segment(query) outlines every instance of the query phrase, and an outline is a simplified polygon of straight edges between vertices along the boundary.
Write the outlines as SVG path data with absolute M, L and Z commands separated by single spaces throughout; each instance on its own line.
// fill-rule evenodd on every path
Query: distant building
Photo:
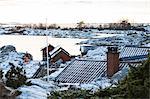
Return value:
M 23 56 L 24 63 L 26 64 L 30 62 L 32 59 L 33 61 L 32 55 L 28 53 L 24 53 L 26 54 Z
M 84 56 L 82 55 L 86 55 L 89 50 L 93 50 L 97 48 L 97 46 L 89 45 L 83 45 L 81 46 L 80 47 L 81 55 Z

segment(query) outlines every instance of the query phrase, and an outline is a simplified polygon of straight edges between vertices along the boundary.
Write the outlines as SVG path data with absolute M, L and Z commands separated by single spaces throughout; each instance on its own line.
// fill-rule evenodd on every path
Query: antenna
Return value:
M 46 48 L 47 54 L 47 80 L 49 83 L 49 76 L 48 78 L 49 74 L 49 57 L 48 53 L 49 55 L 48 50 L 48 39 L 47 26 L 47 17 L 46 19 L 46 25 L 45 23 L 46 31 L 46 37 L 47 49 Z

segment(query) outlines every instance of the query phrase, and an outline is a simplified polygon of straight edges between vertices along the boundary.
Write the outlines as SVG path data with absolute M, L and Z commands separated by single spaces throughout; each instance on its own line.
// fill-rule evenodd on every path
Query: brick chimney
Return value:
M 108 47 L 107 58 L 107 75 L 108 77 L 112 77 L 119 69 L 119 56 L 118 47 Z
M 43 47 L 45 48 L 41 49 L 42 53 L 43 61 L 46 61 L 47 59 L 47 47 Z M 54 49 L 54 45 L 53 47 L 50 43 L 48 47 L 48 52 L 52 51 Z

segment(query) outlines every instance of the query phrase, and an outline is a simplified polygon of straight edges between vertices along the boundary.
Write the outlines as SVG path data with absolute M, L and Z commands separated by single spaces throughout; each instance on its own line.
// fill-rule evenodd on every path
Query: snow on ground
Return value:
M 5 30 L 1 28 L 0 29 L 0 35 L 6 32 L 5 31 Z
M 46 90 L 45 90 L 42 88 L 38 86 L 34 85 L 30 86 L 26 86 L 22 87 L 19 89 L 22 93 L 21 96 L 20 94 L 18 98 L 21 99 L 47 99 L 47 94 Z
M 23 86 L 17 89 L 22 92 L 21 95 L 20 95 L 16 98 L 23 99 L 47 99 L 47 98 L 51 91 L 55 89 L 56 87 L 52 81 L 48 83 L 48 82 L 38 79 L 31 79 L 27 80 L 32 82 L 31 83 L 34 85 L 28 86 Z
M 80 31 L 76 30 L 74 31 L 68 30 L 54 29 L 50 29 L 46 31 L 45 30 L 37 29 L 25 28 L 23 34 L 26 35 L 42 35 L 40 36 L 44 35 L 48 35 L 52 37 L 63 38 L 91 38 L 95 36 L 97 35 L 91 31 Z
M 22 55 L 16 52 L 7 52 L 9 53 L 5 53 L 7 54 L 5 55 L 1 53 L 0 55 L 2 59 L 1 60 L 0 67 L 3 71 L 5 75 L 6 73 L 10 68 L 11 66 L 10 67 L 9 63 L 13 63 L 15 66 L 19 66 L 20 68 L 20 63 L 24 62 L 23 61 L 21 57 Z
M 27 64 L 23 64 L 22 66 L 23 68 L 26 72 L 26 76 L 29 78 L 31 78 L 35 73 L 39 67 L 40 65 L 39 66 L 39 61 L 31 61 Z
M 39 86 L 48 90 L 50 90 L 56 87 L 57 86 L 55 86 L 53 81 L 50 81 L 49 83 L 45 81 L 38 79 L 31 79 L 27 80 L 32 82 L 31 83 Z
M 33 76 L 33 75 L 39 67 L 39 62 L 37 61 L 31 61 L 27 64 L 25 64 L 23 63 L 23 59 L 22 59 L 24 55 L 24 53 L 18 53 L 15 48 L 14 46 L 8 45 L 6 46 L 4 46 L 0 48 L 0 67 L 3 71 L 5 75 L 6 73 L 10 68 L 11 66 L 10 64 L 11 62 L 14 66 L 23 67 L 23 68 L 26 72 L 26 76 L 29 78 Z M 50 84 L 38 79 L 30 79 L 27 81 L 32 81 L 30 82 L 34 85 L 29 86 L 25 86 L 25 85 L 19 88 L 19 89 L 22 93 L 19 97 L 19 99 L 47 99 L 47 94 L 53 87 L 54 89 L 54 85 Z
M 150 47 L 150 40 L 149 43 L 144 45 L 146 47 Z
M 101 60 L 106 60 L 106 54 L 107 48 L 105 47 L 99 47 L 94 50 L 89 50 L 88 53 L 83 57 L 87 59 Z
M 19 30 L 13 27 L 6 27 L 8 28 L 4 27 L 6 28 L 0 28 L 0 34 L 12 34 L 12 35 L 14 34 L 15 36 L 15 32 L 21 35 L 38 35 L 36 36 L 40 35 L 41 36 L 48 35 L 52 37 L 63 38 L 87 38 L 85 39 L 89 38 L 87 39 L 94 38 L 98 38 L 100 34 L 112 34 L 110 35 L 115 34 L 130 34 L 135 33 L 139 34 L 143 33 L 143 31 L 129 30 L 100 30 L 100 31 L 97 29 L 84 29 L 83 31 L 75 30 L 70 30 L 72 29 L 68 30 L 54 29 L 48 29 L 47 31 L 40 29 L 26 28 L 22 28 Z M 148 26 L 143 28 L 145 28 L 145 29 L 149 31 L 149 27 Z
M 89 40 L 80 42 L 80 44 L 84 44 L 97 45 L 116 45 L 120 46 L 129 45 L 139 45 L 139 46 L 143 44 L 145 44 L 143 43 L 149 40 L 149 38 L 148 34 L 146 34 L 143 32 L 139 34 L 136 33 L 135 35 L 134 33 L 132 34 L 116 35 L 118 36 L 108 37 L 95 39 L 91 39 Z
M 100 34 L 98 35 L 103 34 L 116 34 L 116 35 L 109 37 L 100 38 L 92 39 L 88 39 L 90 40 L 80 42 L 80 44 L 84 44 L 95 45 L 116 45 L 120 46 L 129 45 L 137 45 L 142 46 L 146 44 L 148 42 L 149 44 L 150 38 L 149 32 L 145 31 L 146 32 L 142 31 L 128 30 L 101 30 L 101 31 L 96 34 Z
M 3 71 L 5 75 L 6 74 L 8 70 L 9 70 L 11 66 L 10 64 L 11 62 L 14 66 L 23 67 L 23 68 L 26 72 L 26 76 L 29 78 L 33 76 L 33 75 L 39 67 L 39 62 L 37 61 L 31 61 L 27 64 L 24 64 L 23 62 L 23 58 L 22 60 L 24 53 L 20 53 L 15 50 L 15 47 L 14 47 L 10 45 L 6 46 L 5 46 L 0 49 L 0 67 Z
M 150 25 L 148 25 L 143 28 L 149 32 L 150 32 Z
M 100 30 L 100 31 L 96 29 L 84 29 L 83 31 L 75 30 L 70 30 L 52 29 L 48 29 L 47 31 L 39 29 L 25 28 L 18 30 L 16 28 L 16 32 L 20 33 L 20 35 L 39 35 L 43 36 L 44 35 L 48 35 L 52 37 L 61 38 L 82 38 L 89 39 L 89 40 L 79 43 L 82 44 L 99 45 L 117 45 L 121 46 L 126 45 L 142 45 L 149 40 L 150 40 L 148 34 L 150 34 L 150 26 L 149 25 L 141 27 L 148 31 L 127 30 Z M 10 33 L 15 35 L 15 31 L 10 27 L 6 27 L 8 28 L 0 28 L 0 34 Z M 101 38 L 101 37 L 105 37 L 106 38 Z M 20 32 L 21 30 L 21 34 Z M 112 37 L 113 36 L 115 37 Z
M 150 47 L 150 43 L 149 43 L 144 46 L 149 47 Z

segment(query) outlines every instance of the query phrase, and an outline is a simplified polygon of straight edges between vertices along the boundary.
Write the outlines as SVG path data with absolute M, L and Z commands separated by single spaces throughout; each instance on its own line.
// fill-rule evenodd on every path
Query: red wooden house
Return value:
M 71 57 L 69 53 L 61 47 L 56 47 L 55 49 L 50 52 L 49 53 L 50 57 L 50 61 L 53 63 L 54 63 L 59 60 L 62 60 L 64 62 L 71 60 Z
M 60 60 L 62 60 L 62 62 L 65 62 L 71 60 L 71 57 L 69 53 L 61 47 L 55 47 L 55 48 L 51 45 L 48 46 L 49 57 L 49 61 L 50 63 L 54 63 Z M 46 47 L 42 49 L 43 53 L 43 61 L 46 61 L 47 59 L 46 55 L 47 57 Z

